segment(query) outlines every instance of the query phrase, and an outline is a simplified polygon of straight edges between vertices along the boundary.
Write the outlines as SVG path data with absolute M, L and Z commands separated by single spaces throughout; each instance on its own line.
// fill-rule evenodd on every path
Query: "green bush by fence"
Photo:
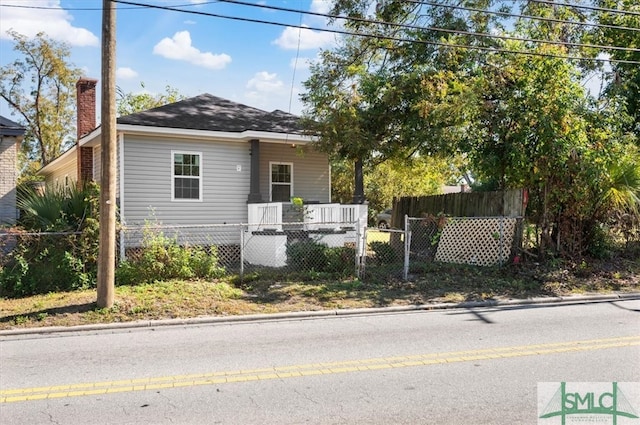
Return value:
M 18 297 L 37 294 L 42 294 L 55 291 L 67 291 L 95 287 L 97 273 L 98 235 L 98 222 L 94 220 L 86 220 L 84 229 L 80 232 L 66 233 L 37 234 L 22 232 L 18 232 L 3 236 L 4 244 L 12 240 L 15 245 L 13 249 L 4 251 L 0 259 L 0 297 Z
M 225 269 L 219 266 L 217 246 L 202 247 L 198 246 L 180 246 L 174 238 L 166 237 L 162 232 L 158 232 L 149 227 L 145 229 L 141 249 L 138 254 L 120 263 L 116 271 L 116 284 L 125 285 L 148 283 L 176 278 L 184 279 L 201 278 L 213 278 L 225 276 Z
M 344 274 L 348 274 L 353 273 L 355 268 L 354 261 L 355 249 L 347 247 L 329 247 L 311 240 L 306 240 L 297 242 L 287 245 L 287 264 L 291 270 L 308 272 L 309 271 Z

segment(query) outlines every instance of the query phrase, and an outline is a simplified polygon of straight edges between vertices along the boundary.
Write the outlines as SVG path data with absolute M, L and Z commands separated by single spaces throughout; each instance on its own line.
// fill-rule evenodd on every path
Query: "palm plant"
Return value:
M 602 198 L 602 207 L 618 211 L 624 211 L 637 216 L 640 214 L 640 155 L 636 154 L 627 156 L 620 161 L 612 164 L 609 170 L 609 181 Z
M 78 230 L 82 228 L 86 218 L 91 217 L 96 213 L 95 202 L 97 191 L 96 185 L 86 185 L 79 188 L 75 186 L 59 187 L 47 186 L 43 193 L 39 193 L 30 187 L 22 187 L 18 192 L 17 206 L 21 211 L 20 224 L 27 229 L 37 231 L 48 231 L 55 230 L 59 231 Z
M 624 156 L 619 162 L 614 162 L 609 165 L 606 181 L 603 183 L 601 195 L 597 198 L 593 215 L 593 222 L 610 223 L 612 228 L 623 235 L 626 246 L 634 235 L 640 235 L 640 152 L 634 151 Z

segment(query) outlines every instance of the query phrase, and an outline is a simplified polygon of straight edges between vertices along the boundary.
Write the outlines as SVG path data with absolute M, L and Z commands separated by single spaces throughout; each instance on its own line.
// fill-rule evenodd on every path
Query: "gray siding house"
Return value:
M 0 116 L 0 226 L 15 224 L 18 214 L 16 203 L 16 183 L 18 171 L 17 168 L 17 155 L 20 143 L 25 132 L 25 128 L 18 124 L 4 117 Z
M 278 110 L 269 112 L 207 94 L 194 97 L 149 110 L 117 118 L 118 158 L 117 184 L 120 220 L 127 225 L 141 225 L 152 217 L 167 225 L 185 225 L 247 223 L 255 221 L 265 224 L 281 223 L 293 198 L 299 198 L 311 205 L 331 205 L 330 171 L 328 156 L 313 149 L 310 136 L 304 134 L 298 117 Z M 82 79 L 77 83 L 78 97 L 78 141 L 76 146 L 43 168 L 40 172 L 49 184 L 60 185 L 76 184 L 86 180 L 100 182 L 101 128 L 96 126 L 95 97 L 96 80 Z M 328 217 L 325 210 L 315 221 Z M 339 211 L 331 216 L 336 221 Z M 353 215 L 353 210 L 341 213 Z

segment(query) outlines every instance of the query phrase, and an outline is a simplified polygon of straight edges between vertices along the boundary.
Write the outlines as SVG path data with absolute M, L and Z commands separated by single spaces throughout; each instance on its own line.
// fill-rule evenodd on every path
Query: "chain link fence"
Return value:
M 501 265 L 519 258 L 531 242 L 521 217 L 458 217 L 433 216 L 418 218 L 405 217 L 404 229 L 388 229 L 368 228 L 358 222 L 304 224 L 299 222 L 279 224 L 273 227 L 242 224 L 175 226 L 148 223 L 144 226 L 122 226 L 118 232 L 118 264 L 129 263 L 134 270 L 138 261 L 145 258 L 153 263 L 166 263 L 166 270 L 170 269 L 175 256 L 190 256 L 216 268 L 215 276 L 236 275 L 241 278 L 252 272 L 272 272 L 284 280 L 293 273 L 304 272 L 357 277 L 364 281 L 394 278 L 407 280 L 411 273 L 418 273 L 434 262 L 456 263 L 483 266 Z M 36 290 L 40 292 L 87 287 L 95 283 L 98 257 L 98 229 L 90 229 L 82 232 L 36 233 L 5 229 L 0 231 L 0 295 L 26 293 Z
M 513 246 L 518 244 L 522 220 L 518 218 L 497 217 L 459 218 L 443 217 L 405 218 L 405 229 L 387 229 L 367 228 L 357 222 L 331 223 L 314 223 L 312 227 L 299 223 L 282 223 L 273 228 L 244 224 L 192 225 L 173 226 L 149 223 L 143 226 L 122 226 L 118 232 L 118 263 L 127 262 L 134 270 L 143 260 L 149 263 L 164 263 L 165 269 L 159 269 L 153 265 L 161 275 L 180 265 L 178 260 L 189 256 L 216 268 L 216 275 L 239 275 L 242 279 L 247 273 L 271 271 L 282 275 L 299 272 L 312 272 L 355 276 L 364 280 L 391 277 L 407 279 L 411 270 L 420 270 L 420 265 L 436 261 L 478 265 L 503 264 L 511 258 Z M 0 266 L 21 273 L 21 268 L 51 280 L 58 277 L 86 282 L 94 278 L 98 252 L 97 245 L 97 233 L 6 233 L 0 233 Z M 79 273 L 82 278 L 72 278 L 73 273 Z
M 121 226 L 117 233 L 118 268 L 116 276 L 120 283 L 132 283 L 159 279 L 201 277 L 214 278 L 238 274 L 242 279 L 248 272 L 270 272 L 282 279 L 293 273 L 316 273 L 327 276 L 358 276 L 363 252 L 364 227 L 355 222 L 327 223 L 316 222 L 309 226 L 297 222 L 280 224 L 274 229 L 246 224 L 183 226 L 148 224 L 141 226 Z M 0 296 L 18 296 L 25 294 L 84 288 L 95 285 L 98 259 L 98 230 L 62 233 L 58 232 L 32 233 L 10 230 L 0 231 Z
M 358 275 L 360 259 L 362 252 L 364 229 L 359 227 L 358 222 L 330 223 L 315 223 L 311 226 L 296 223 L 282 223 L 271 229 L 249 224 L 192 225 L 173 226 L 157 224 L 148 224 L 144 226 L 125 226 L 119 232 L 119 253 L 120 261 L 135 261 L 143 257 L 154 245 L 173 245 L 186 249 L 195 249 L 204 251 L 208 256 L 216 257 L 218 265 L 229 274 L 238 274 L 241 278 L 247 273 L 262 270 L 270 270 L 282 272 L 309 272 L 309 271 Z
M 400 277 L 406 281 L 411 270 L 418 270 L 421 264 L 427 264 L 433 261 L 484 266 L 503 265 L 514 256 L 513 248 L 521 243 L 523 217 L 459 217 L 431 216 L 415 218 L 405 216 L 404 229 L 379 229 L 367 228 L 366 233 L 366 256 L 363 262 L 366 276 L 376 274 Z

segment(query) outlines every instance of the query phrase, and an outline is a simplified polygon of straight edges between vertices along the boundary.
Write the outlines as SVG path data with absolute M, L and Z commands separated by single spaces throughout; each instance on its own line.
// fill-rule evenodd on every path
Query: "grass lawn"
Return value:
M 248 276 L 241 282 L 235 277 L 213 280 L 171 281 L 133 286 L 116 286 L 115 305 L 109 309 L 98 309 L 95 304 L 96 289 L 33 296 L 17 299 L 0 299 L 0 329 L 52 326 L 64 326 L 144 320 L 301 311 L 373 307 L 450 302 L 515 299 L 562 295 L 640 291 L 640 258 L 619 257 L 605 261 L 594 260 L 577 264 L 556 264 L 552 267 L 528 263 L 492 268 L 431 263 L 412 270 L 410 280 L 406 282 L 382 270 L 377 278 L 373 267 L 367 269 L 368 274 L 361 280 L 350 278 L 340 279 L 310 273 L 296 276 L 281 276 L 256 273 Z M 376 237 L 388 237 L 388 233 L 376 232 Z M 393 270 L 402 270 L 395 264 Z

